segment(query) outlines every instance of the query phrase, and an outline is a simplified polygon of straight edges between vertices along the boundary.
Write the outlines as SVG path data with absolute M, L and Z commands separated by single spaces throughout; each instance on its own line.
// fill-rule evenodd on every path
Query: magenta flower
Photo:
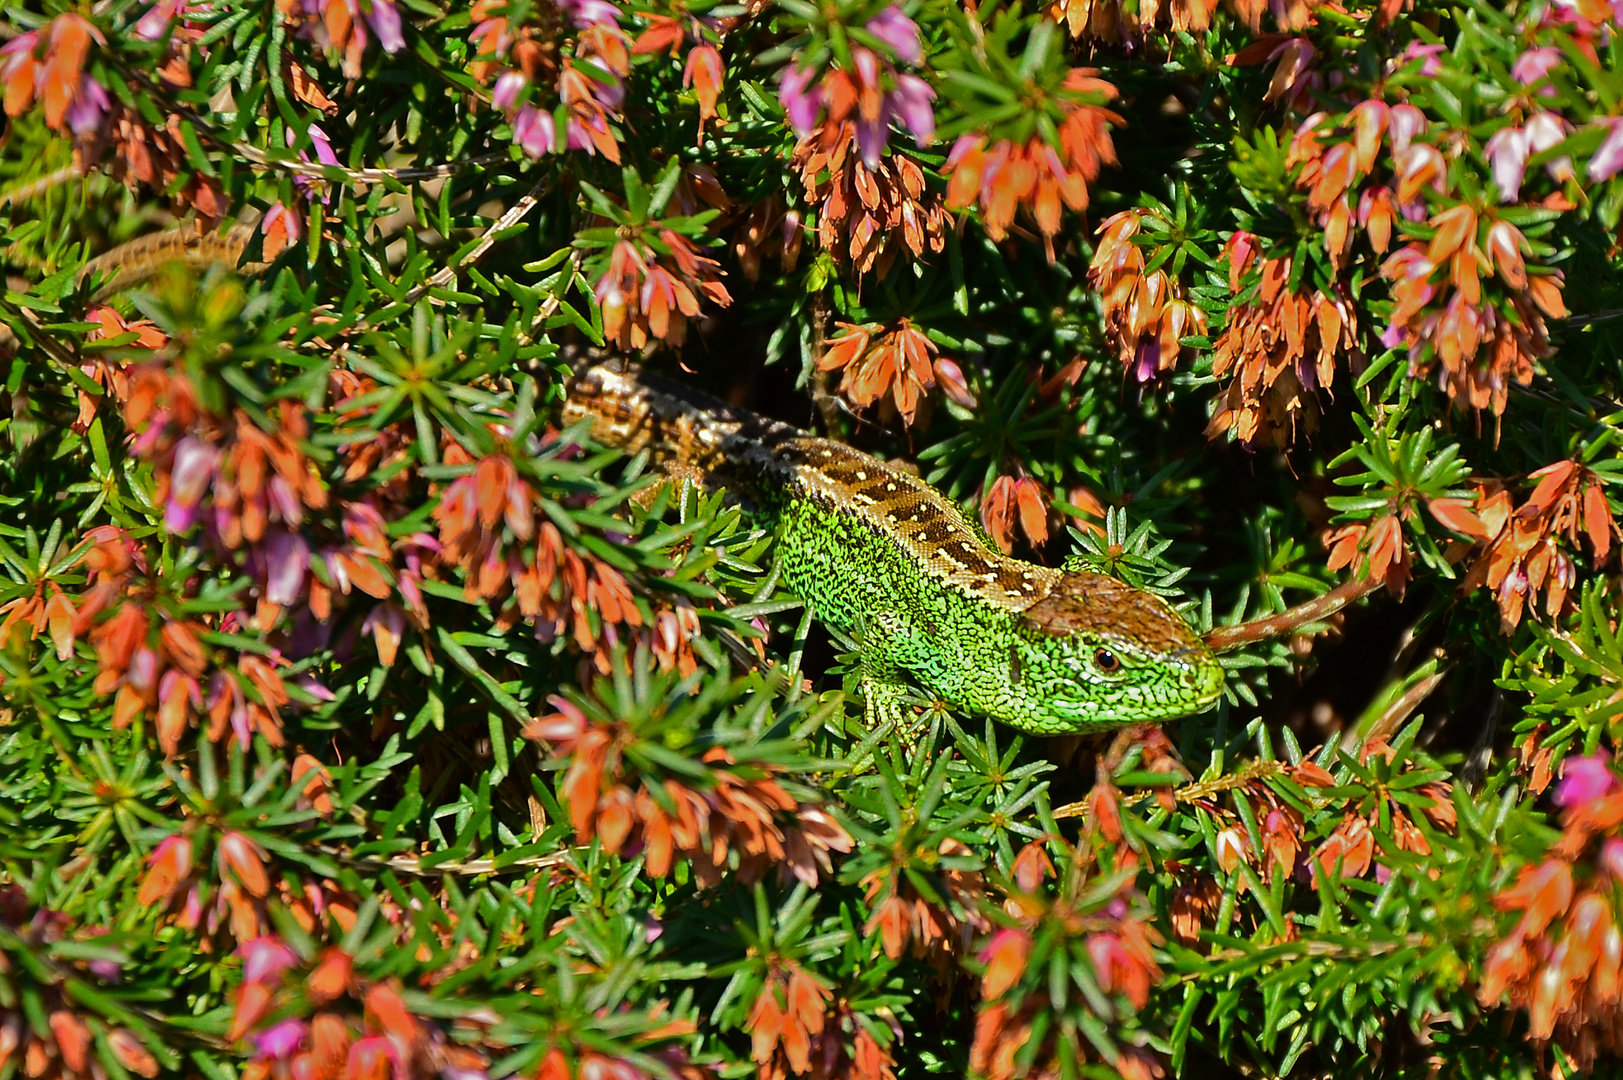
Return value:
M 1552 799 L 1558 806 L 1569 807 L 1598 800 L 1611 792 L 1616 784 L 1616 778 L 1609 766 L 1609 756 L 1602 750 L 1592 755 L 1567 758 L 1563 764 L 1562 775 Z
M 219 456 L 218 450 L 211 444 L 189 435 L 176 445 L 171 472 L 170 489 L 165 508 L 165 527 L 172 533 L 183 533 L 196 522 L 199 505 L 215 474 Z
M 552 114 L 532 105 L 527 105 L 519 110 L 513 121 L 514 140 L 533 158 L 537 159 L 557 149 L 555 122 Z
M 269 535 L 264 546 L 266 569 L 265 600 L 286 608 L 298 600 L 310 559 L 310 548 L 302 536 L 294 532 L 278 529 Z
M 922 146 L 934 139 L 935 119 L 931 103 L 935 98 L 935 93 L 921 78 L 908 74 L 898 75 L 896 89 L 888 96 L 887 105 L 894 110 L 903 127 L 913 134 L 918 144 Z
M 1604 122 L 1610 129 L 1610 133 L 1590 159 L 1586 168 L 1586 175 L 1593 182 L 1603 182 L 1623 171 L 1623 117 L 1608 117 Z
M 393 53 L 404 47 L 401 18 L 393 0 L 368 0 L 363 16 L 378 38 L 379 43 L 386 52 Z
M 911 64 L 916 64 L 922 59 L 923 51 L 918 26 L 893 3 L 884 9 L 866 24 L 867 31 L 891 47 L 900 58 Z
M 88 75 L 81 75 L 79 86 L 65 115 L 66 121 L 75 135 L 86 135 L 99 129 L 110 107 L 110 99 L 101 85 Z
M 1399 68 L 1410 62 L 1417 59 L 1422 61 L 1420 74 L 1429 78 L 1441 72 L 1440 55 L 1446 51 L 1444 44 L 1424 44 L 1413 40 L 1398 57 L 1396 63 Z
M 618 26 L 618 8 L 607 0 L 558 0 L 557 7 L 569 16 L 577 27 L 584 29 L 594 25 Z
M 319 162 L 324 165 L 339 165 L 338 160 L 324 131 L 319 126 L 312 124 L 307 129 L 312 145 Z
M 171 22 L 178 16 L 183 16 L 186 6 L 186 0 L 161 0 L 145 13 L 135 26 L 135 35 L 147 40 L 155 40 L 163 36 Z
M 243 977 L 245 982 L 256 983 L 267 983 L 277 980 L 283 972 L 297 965 L 299 961 L 297 956 L 280 938 L 273 936 L 261 936 L 241 945 L 237 951 L 244 958 Z
M 809 136 L 813 131 L 823 103 L 823 92 L 820 85 L 811 85 L 818 79 L 818 72 L 813 68 L 797 69 L 793 65 L 785 69 L 780 86 L 779 99 L 785 110 L 791 125 L 801 137 Z
M 492 104 L 505 112 L 512 110 L 528 86 L 528 80 L 523 73 L 517 70 L 510 69 L 505 71 L 497 78 L 492 91 Z
M 260 232 L 270 235 L 275 226 L 280 223 L 289 244 L 296 242 L 302 237 L 303 220 L 300 215 L 289 210 L 282 202 L 278 201 L 267 210 L 260 223 Z
M 252 1039 L 260 1060 L 284 1060 L 292 1056 L 300 1047 L 305 1037 L 307 1028 L 303 1021 L 295 1018 L 289 1018 L 253 1035 Z

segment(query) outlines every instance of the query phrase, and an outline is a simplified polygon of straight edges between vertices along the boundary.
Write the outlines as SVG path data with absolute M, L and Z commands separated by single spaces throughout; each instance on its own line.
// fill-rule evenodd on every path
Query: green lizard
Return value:
M 1059 570 L 1018 561 L 994 550 L 959 507 L 917 477 L 843 445 L 696 395 L 629 367 L 622 371 L 602 365 L 588 369 L 571 386 L 562 416 L 566 425 L 587 420 L 596 441 L 634 451 L 643 449 L 743 490 L 776 520 L 779 565 L 786 582 L 823 622 L 859 641 L 864 694 L 871 721 L 899 720 L 907 676 L 952 705 L 1039 735 L 1083 733 L 1135 723 L 1166 721 L 1207 708 L 1221 696 L 1223 671 L 1208 647 L 1163 599 L 1097 573 Z

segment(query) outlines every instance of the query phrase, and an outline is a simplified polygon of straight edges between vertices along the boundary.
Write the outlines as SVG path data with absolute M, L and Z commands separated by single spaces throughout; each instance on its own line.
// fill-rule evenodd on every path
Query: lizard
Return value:
M 843 444 L 708 398 L 637 368 L 599 363 L 578 374 L 568 386 L 560 417 L 567 430 L 582 423 L 595 443 L 649 455 L 748 496 L 776 530 L 778 566 L 785 582 L 822 622 L 857 641 L 865 712 L 871 725 L 900 721 L 909 678 L 950 705 L 1037 735 L 1085 734 L 1135 724 L 1167 721 L 1206 709 L 1222 695 L 1223 670 L 1208 646 L 1163 598 L 1081 567 L 1051 568 L 1014 559 L 995 548 L 960 507 L 919 477 Z

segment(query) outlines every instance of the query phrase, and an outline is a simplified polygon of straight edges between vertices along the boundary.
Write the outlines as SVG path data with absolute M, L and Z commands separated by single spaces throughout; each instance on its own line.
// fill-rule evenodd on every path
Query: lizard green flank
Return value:
M 1164 600 L 1099 573 L 1060 571 L 1016 560 L 993 550 L 959 507 L 917 477 L 843 445 L 699 396 L 639 371 L 599 365 L 584 372 L 571 386 L 563 414 L 566 425 L 589 419 L 594 440 L 692 468 L 749 497 L 776 520 L 779 564 L 785 581 L 824 623 L 858 640 L 869 716 L 898 720 L 907 676 L 952 705 L 1039 735 L 1086 733 L 1134 723 L 1166 721 L 1205 709 L 1220 697 L 1223 671 L 1207 646 Z

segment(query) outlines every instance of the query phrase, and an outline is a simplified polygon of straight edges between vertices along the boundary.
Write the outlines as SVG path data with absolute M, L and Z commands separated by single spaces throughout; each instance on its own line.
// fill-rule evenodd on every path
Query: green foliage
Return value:
M 1623 786 L 1610 769 L 1623 699 L 1618 622 L 1623 32 L 1601 3 L 1209 3 L 700 2 L 317 0 L 286 4 L 33 1 L 7 10 L 0 61 L 7 120 L 0 157 L 0 905 L 0 1077 L 328 1080 L 802 1077 L 1497 1076 L 1607 1069 L 1616 1056 Z M 826 631 L 779 580 L 772 536 L 747 499 L 666 471 L 664 447 L 620 446 L 560 411 L 572 373 L 612 355 L 917 470 L 1020 558 L 1121 577 L 1228 643 L 1226 700 L 1165 730 L 1040 741 L 915 694 L 902 730 L 866 728 L 857 643 Z M 1386 586 L 1345 612 L 1292 611 L 1352 575 Z

